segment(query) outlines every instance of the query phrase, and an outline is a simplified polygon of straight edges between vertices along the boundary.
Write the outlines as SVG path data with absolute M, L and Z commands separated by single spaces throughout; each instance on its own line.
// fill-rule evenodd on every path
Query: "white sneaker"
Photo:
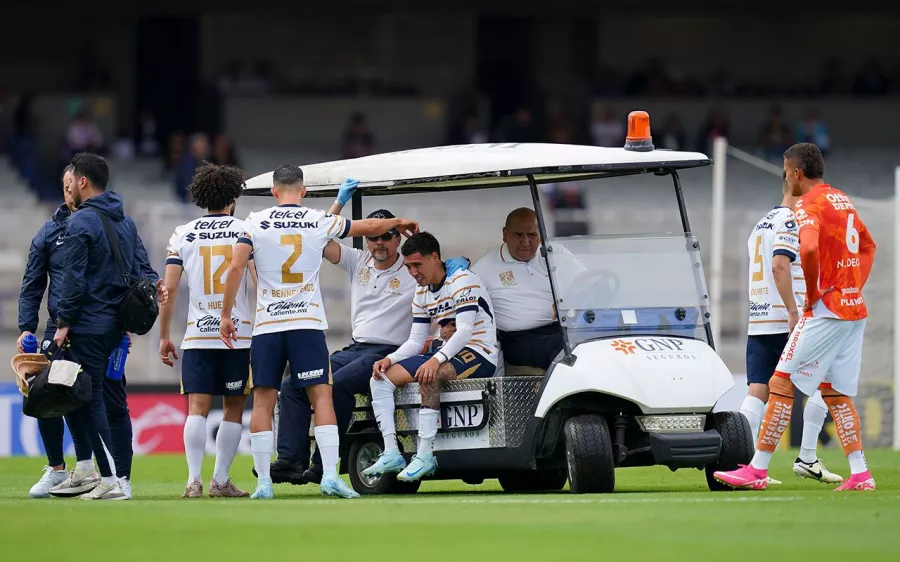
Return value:
M 92 470 L 80 472 L 77 469 L 70 472 L 65 480 L 49 490 L 49 494 L 55 497 L 74 497 L 89 492 L 97 487 L 100 483 L 100 476 L 96 471 Z
M 124 496 L 116 499 L 127 500 L 132 500 L 132 487 L 129 478 L 119 478 L 118 482 Z
M 50 490 L 67 479 L 68 473 L 64 470 L 58 471 L 49 466 L 43 466 L 44 473 L 37 483 L 32 486 L 29 492 L 30 498 L 46 498 L 50 497 Z
M 798 456 L 793 466 L 793 470 L 797 477 L 814 479 L 824 483 L 842 483 L 844 478 L 840 476 L 829 471 L 818 458 L 812 463 L 803 462 Z
M 95 488 L 90 492 L 81 496 L 80 499 L 85 500 L 117 500 L 126 499 L 118 481 L 111 485 L 103 485 L 102 483 Z

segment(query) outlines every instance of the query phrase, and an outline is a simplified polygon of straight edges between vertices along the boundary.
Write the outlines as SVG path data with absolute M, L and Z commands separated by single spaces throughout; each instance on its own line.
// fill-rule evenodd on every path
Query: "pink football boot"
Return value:
M 767 470 L 763 470 L 757 469 L 749 465 L 739 465 L 739 469 L 732 471 L 718 471 L 713 474 L 714 478 L 722 483 L 737 489 L 743 489 L 762 490 L 766 489 L 768 484 L 767 475 Z

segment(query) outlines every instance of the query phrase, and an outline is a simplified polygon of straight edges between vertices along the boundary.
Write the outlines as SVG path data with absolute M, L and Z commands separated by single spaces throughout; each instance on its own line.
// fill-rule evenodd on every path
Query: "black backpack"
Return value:
M 35 418 L 41 419 L 62 417 L 90 403 L 92 395 L 92 385 L 90 377 L 76 364 L 78 371 L 72 386 L 50 382 L 50 373 L 55 362 L 60 363 L 59 359 L 53 356 L 60 352 L 54 343 L 50 347 L 44 352 L 51 360 L 50 364 L 39 373 L 28 380 L 28 394 L 23 398 L 22 407 L 23 414 Z
M 125 298 L 121 306 L 119 314 L 120 322 L 123 331 L 143 335 L 150 331 L 159 315 L 159 305 L 157 301 L 157 288 L 155 283 L 150 277 L 141 277 L 135 282 L 125 269 L 116 233 L 107 215 L 94 207 L 88 207 L 100 217 L 109 242 L 110 247 L 127 289 Z

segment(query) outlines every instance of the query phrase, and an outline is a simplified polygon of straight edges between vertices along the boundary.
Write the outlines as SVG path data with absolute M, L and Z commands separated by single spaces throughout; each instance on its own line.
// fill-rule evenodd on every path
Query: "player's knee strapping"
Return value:
M 769 383 L 769 397 L 765 414 L 758 438 L 757 447 L 760 451 L 774 452 L 791 418 L 794 399 L 794 386 L 789 379 L 789 375 L 776 371 Z
M 860 419 L 858 412 L 853 403 L 851 398 L 838 392 L 831 388 L 821 388 L 821 395 L 834 421 L 836 430 L 845 454 L 863 450 Z

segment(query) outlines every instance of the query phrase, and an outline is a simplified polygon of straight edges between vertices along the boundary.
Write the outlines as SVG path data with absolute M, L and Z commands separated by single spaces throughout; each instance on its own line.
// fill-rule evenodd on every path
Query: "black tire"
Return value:
M 555 470 L 543 471 L 538 472 L 532 471 L 510 472 L 499 477 L 499 482 L 504 491 L 510 493 L 522 493 L 559 491 L 564 487 L 567 480 L 567 472 L 564 468 Z
M 752 432 L 748 421 L 744 415 L 739 412 L 726 411 L 715 413 L 708 417 L 707 428 L 717 430 L 722 439 L 718 462 L 705 468 L 707 483 L 710 491 L 731 491 L 735 489 L 716 480 L 713 475 L 715 471 L 728 471 L 737 469 L 738 465 L 750 463 L 754 453 L 754 444 L 752 438 Z
M 421 482 L 397 482 L 395 474 L 390 474 L 379 477 L 369 478 L 362 476 L 361 471 L 371 465 L 383 450 L 381 435 L 369 434 L 356 437 L 351 446 L 349 452 L 348 472 L 353 489 L 362 495 L 403 494 L 412 494 L 417 492 Z
M 571 492 L 576 494 L 589 493 L 613 493 L 615 485 L 615 467 L 610 436 L 606 420 L 598 414 L 587 414 L 571 417 L 565 422 L 564 429 L 567 470 L 567 474 Z

